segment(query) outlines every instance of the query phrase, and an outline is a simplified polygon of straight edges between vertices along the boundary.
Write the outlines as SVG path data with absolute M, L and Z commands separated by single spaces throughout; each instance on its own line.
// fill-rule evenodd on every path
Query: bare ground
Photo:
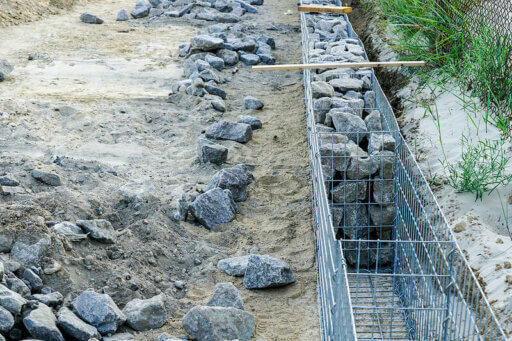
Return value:
M 36 22 L 0 29 L 0 51 L 16 68 L 11 77 L 0 85 L 0 172 L 14 175 L 22 184 L 22 193 L 0 198 L 0 227 L 16 234 L 18 239 L 34 241 L 50 232 L 44 222 L 96 218 L 108 218 L 120 232 L 119 242 L 111 247 L 91 241 L 72 243 L 52 236 L 52 248 L 42 267 L 50 267 L 56 261 L 63 266 L 61 271 L 45 277 L 45 282 L 71 299 L 80 291 L 90 287 L 109 293 L 122 308 L 129 299 L 165 293 L 169 322 L 160 330 L 137 334 L 137 340 L 154 340 L 163 330 L 172 335 L 182 334 L 181 318 L 192 306 L 206 302 L 217 282 L 232 281 L 240 291 L 247 309 L 256 316 L 257 331 L 255 337 L 270 340 L 313 340 L 319 338 L 316 290 L 316 274 L 312 225 L 306 126 L 300 73 L 254 73 L 240 63 L 236 74 L 229 69 L 221 73 L 231 81 L 223 86 L 227 93 L 228 111 L 222 116 L 194 97 L 184 99 L 177 105 L 165 102 L 171 84 L 180 78 L 182 60 L 177 57 L 178 43 L 186 41 L 207 23 L 198 21 L 192 25 L 184 19 L 162 18 L 150 21 L 114 22 L 115 15 L 120 8 L 132 9 L 134 2 L 126 0 L 116 0 L 75 7 L 72 11 Z M 243 112 L 261 118 L 263 126 L 246 145 L 226 141 L 229 151 L 228 165 L 242 162 L 251 166 L 256 181 L 249 186 L 249 199 L 241 205 L 236 220 L 214 233 L 192 222 L 178 223 L 171 218 L 170 193 L 179 185 L 200 193 L 219 167 L 199 165 L 196 153 L 197 140 L 208 125 L 221 117 L 232 121 Z M 226 256 L 246 254 L 253 247 L 288 262 L 296 275 L 297 283 L 280 289 L 250 291 L 243 288 L 241 280 L 229 277 L 215 268 L 216 262 Z M 258 14 L 244 16 L 243 24 L 248 25 L 249 33 L 273 35 L 278 45 L 275 55 L 278 63 L 299 62 L 301 54 L 299 23 L 295 0 L 267 0 Z M 157 188 L 146 202 L 136 204 L 124 202 L 117 189 L 129 180 L 148 177 Z M 36 167 L 57 172 L 63 180 L 64 186 L 52 188 L 35 181 L 29 174 Z M 245 112 L 242 99 L 247 94 L 265 100 L 265 109 L 260 112 Z M 78 17 L 85 10 L 106 19 L 104 25 L 87 25 L 79 22 Z M 176 280 L 185 281 L 186 289 L 181 291 L 173 286 Z M 278 31 L 266 31 L 269 22 L 277 25 Z

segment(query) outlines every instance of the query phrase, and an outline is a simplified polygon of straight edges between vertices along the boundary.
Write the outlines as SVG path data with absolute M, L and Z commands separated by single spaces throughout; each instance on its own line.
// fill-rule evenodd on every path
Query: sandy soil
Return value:
M 62 13 L 79 1 L 76 0 L 0 0 L 0 27 L 15 25 L 22 23 L 38 20 L 48 15 Z M 83 0 L 80 3 L 84 3 L 87 1 Z
M 252 141 L 245 145 L 227 141 L 222 143 L 230 148 L 228 165 L 244 162 L 253 169 L 255 182 L 249 186 L 249 199 L 241 205 L 236 220 L 213 233 L 191 222 L 175 223 L 169 195 L 179 186 L 201 192 L 219 167 L 199 165 L 196 153 L 197 140 L 208 125 L 222 116 L 195 98 L 184 98 L 178 106 L 165 101 L 171 84 L 181 78 L 181 59 L 177 57 L 177 47 L 207 23 L 198 21 L 192 25 L 184 19 L 162 18 L 148 21 L 114 22 L 120 8 L 132 9 L 133 0 L 97 1 L 87 6 L 76 6 L 72 11 L 36 22 L 0 30 L 0 51 L 16 66 L 12 76 L 0 85 L 0 172 L 11 174 L 20 180 L 23 189 L 16 196 L 0 197 L 0 227 L 15 231 L 19 240 L 35 241 L 49 232 L 44 222 L 96 218 L 106 218 L 122 233 L 118 243 L 109 247 L 90 240 L 72 244 L 54 236 L 51 252 L 44 261 L 46 267 L 58 261 L 64 269 L 43 279 L 71 299 L 76 293 L 89 287 L 109 293 L 122 308 L 129 299 L 165 292 L 169 318 L 163 329 L 136 335 L 139 340 L 154 340 L 163 330 L 172 335 L 182 335 L 181 318 L 192 306 L 206 302 L 218 282 L 233 281 L 240 291 L 246 307 L 256 316 L 257 331 L 255 337 L 270 340 L 313 340 L 319 338 L 316 290 L 316 274 L 312 225 L 306 126 L 300 73 L 252 73 L 248 67 L 239 64 L 237 73 L 227 70 L 221 73 L 231 81 L 222 86 L 228 93 L 225 119 L 233 120 L 243 112 L 243 97 L 250 94 L 265 100 L 265 110 L 251 113 L 263 120 L 263 129 L 256 131 Z M 241 280 L 229 277 L 215 268 L 216 261 L 227 256 L 246 254 L 255 246 L 263 253 L 287 260 L 296 275 L 297 283 L 280 289 L 250 291 L 243 288 Z M 267 0 L 258 15 L 245 15 L 243 22 L 249 26 L 248 33 L 273 35 L 278 45 L 275 55 L 278 63 L 299 62 L 301 56 L 299 24 L 295 1 Z M 146 201 L 133 205 L 123 201 L 117 189 L 131 179 L 149 178 L 156 188 Z M 65 185 L 50 189 L 30 178 L 30 170 L 40 167 L 58 173 Z M 79 22 L 78 16 L 86 10 L 105 19 L 104 25 L 87 25 Z M 186 289 L 181 291 L 173 286 L 176 280 L 185 281 Z M 269 22 L 277 26 L 277 31 L 266 31 Z

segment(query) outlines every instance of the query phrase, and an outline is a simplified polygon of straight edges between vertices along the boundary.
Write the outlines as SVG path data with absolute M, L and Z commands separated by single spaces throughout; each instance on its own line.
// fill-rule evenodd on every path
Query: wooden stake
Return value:
M 329 6 L 314 5 L 302 5 L 298 7 L 298 10 L 302 12 L 321 13 L 348 13 L 352 12 L 352 7 Z
M 271 65 L 267 65 L 253 66 L 252 69 L 254 71 L 265 71 L 288 70 L 315 69 L 323 69 L 346 68 L 380 67 L 401 67 L 399 66 L 415 67 L 424 66 L 426 62 L 422 61 L 398 61 L 394 62 L 378 62 L 338 63 L 312 64 L 293 64 Z

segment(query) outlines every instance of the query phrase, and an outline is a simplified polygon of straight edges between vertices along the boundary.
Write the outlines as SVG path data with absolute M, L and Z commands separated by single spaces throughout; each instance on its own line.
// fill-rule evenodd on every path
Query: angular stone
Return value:
M 240 4 L 243 9 L 244 9 L 249 13 L 254 13 L 252 14 L 258 13 L 258 10 L 253 6 L 247 2 L 246 2 L 243 0 L 235 0 L 236 2 Z
M 114 244 L 117 240 L 117 236 L 116 232 L 110 222 L 104 219 L 95 219 L 93 220 L 77 220 L 76 223 L 79 226 L 92 238 L 102 243 L 109 244 Z
M 94 338 L 101 339 L 101 336 L 97 329 L 93 326 L 84 322 L 69 309 L 64 307 L 59 310 L 58 315 L 57 323 L 59 328 L 63 331 L 63 333 L 77 340 L 88 340 Z
M 208 55 L 205 57 L 205 61 L 209 63 L 212 67 L 219 71 L 225 68 L 225 63 L 223 59 L 219 57 L 212 55 Z
M 22 308 L 27 302 L 27 300 L 17 293 L 0 284 L 0 306 L 1 306 L 10 312 L 14 314 L 19 314 Z
M 374 204 L 369 206 L 369 213 L 371 218 L 372 224 L 376 226 L 391 225 L 393 224 L 394 216 L 394 205 L 384 205 Z M 389 238 L 381 238 L 384 239 L 391 239 Z
M 8 332 L 13 328 L 14 324 L 14 318 L 12 314 L 7 310 L 1 306 L 0 307 L 0 333 L 6 333 Z
M 0 253 L 6 253 L 10 252 L 14 241 L 14 234 L 12 230 L 8 229 L 2 229 L 4 230 L 0 230 Z
M 26 268 L 23 273 L 23 279 L 27 282 L 28 282 L 32 290 L 37 291 L 38 291 L 43 288 L 43 283 L 40 277 L 30 269 Z
M 43 340 L 64 341 L 64 338 L 59 330 L 56 325 L 56 319 L 51 309 L 47 306 L 41 303 L 39 303 L 38 307 L 30 312 L 23 320 L 23 323 L 32 337 Z
M 36 243 L 29 245 L 22 242 L 15 242 L 11 250 L 11 255 L 17 260 L 21 263 L 25 265 L 39 265 L 41 258 L 45 253 L 50 245 L 50 241 L 43 238 Z
M 127 303 L 123 311 L 127 319 L 127 324 L 133 329 L 139 331 L 145 331 L 162 327 L 165 323 L 167 319 L 167 314 L 165 309 L 162 295 L 158 295 L 146 300 L 134 299 Z
M 353 91 L 360 92 L 362 89 L 363 85 L 363 81 L 360 80 L 355 78 L 351 78 L 345 77 L 347 78 L 340 78 L 329 81 L 329 84 L 334 87 L 335 90 L 343 93 L 349 91 Z
M 124 9 L 123 9 L 119 11 L 117 15 L 116 21 L 125 21 L 129 20 L 129 16 L 127 11 Z
M 83 292 L 73 300 L 73 310 L 81 319 L 97 328 L 102 335 L 113 333 L 126 321 L 126 317 L 117 306 L 109 295 L 96 293 L 90 289 Z
M 63 302 L 63 297 L 61 293 L 56 291 L 51 293 L 43 294 L 36 294 L 31 296 L 30 298 L 51 307 L 55 307 L 61 305 Z
M 395 140 L 392 135 L 388 134 L 378 134 L 374 133 L 370 135 L 368 148 L 368 152 L 370 153 L 377 152 L 385 150 L 392 151 L 394 151 L 395 147 Z
M 252 129 L 250 125 L 241 123 L 234 123 L 222 120 L 210 126 L 206 132 L 206 137 L 210 138 L 227 140 L 231 140 L 242 143 L 246 143 L 252 139 Z
M 209 229 L 213 229 L 217 225 L 229 222 L 233 220 L 237 211 L 237 207 L 229 190 L 223 190 L 219 188 L 214 188 L 200 195 L 189 207 L 190 211 L 197 220 L 204 226 Z
M 265 255 L 250 255 L 243 283 L 246 288 L 251 289 L 259 289 L 271 287 L 280 287 L 295 282 L 295 279 L 289 266 L 284 261 Z
M 352 114 L 339 111 L 332 112 L 331 110 L 332 121 L 335 128 L 337 132 L 341 132 L 345 134 L 348 138 L 358 144 L 360 143 L 362 139 L 366 136 L 367 130 L 366 125 L 363 120 L 359 117 Z
M 8 61 L 4 59 L 0 59 L 0 82 L 5 81 L 3 80 L 7 79 L 14 69 L 14 68 Z
M 382 121 L 380 111 L 376 110 L 374 110 L 364 119 L 368 132 L 374 131 L 382 131 Z
M 273 50 L 276 48 L 276 44 L 274 38 L 266 36 L 261 36 L 257 38 L 257 41 L 258 43 L 261 42 L 271 47 L 272 51 Z
M 219 22 L 220 23 L 236 23 L 240 21 L 240 17 L 237 15 L 233 13 L 217 13 L 215 16 L 215 21 Z
M 84 233 L 82 229 L 78 226 L 77 225 L 70 222 L 64 221 L 53 226 L 52 229 L 54 233 L 59 234 L 67 235 L 82 234 Z
M 20 185 L 19 181 L 18 181 L 12 177 L 6 176 L 0 176 L 0 186 L 14 186 L 12 187 L 18 186 Z
M 198 144 L 198 153 L 199 159 L 201 163 L 211 163 L 219 165 L 226 162 L 228 154 L 228 148 L 218 144 L 206 139 L 199 139 Z
M 352 109 L 351 113 L 356 115 L 361 118 L 362 118 L 363 111 L 364 105 L 364 101 L 361 99 L 353 99 L 337 98 L 333 98 L 332 101 L 332 105 L 331 103 L 332 108 L 331 113 L 339 111 L 342 111 L 348 108 Z
M 356 182 L 348 181 L 343 181 L 337 185 L 331 190 L 331 194 L 334 202 L 339 203 L 349 203 L 358 201 L 368 199 L 366 195 L 368 185 L 366 181 L 354 181 Z
M 364 94 L 364 102 L 365 110 L 369 112 L 375 108 L 376 104 L 376 95 L 374 91 L 366 91 Z
M 332 103 L 332 98 L 330 97 L 323 97 L 315 99 L 314 98 L 313 104 L 315 119 L 315 123 L 324 123 L 326 119 L 326 114 L 330 111 Z
M 263 108 L 265 106 L 264 105 L 263 101 L 252 96 L 246 96 L 244 99 L 244 104 L 246 109 L 253 110 L 259 110 Z
M 237 118 L 237 123 L 242 123 L 249 124 L 253 130 L 256 130 L 262 128 L 262 123 L 259 119 L 252 116 L 246 115 L 239 115 Z
M 208 301 L 207 306 L 232 307 L 238 309 L 245 310 L 242 300 L 235 286 L 231 283 L 217 283 L 215 287 L 214 293 L 210 300 Z
M 268 65 L 274 65 L 276 61 L 276 60 L 272 55 L 268 54 L 258 54 L 258 55 L 260 58 L 260 62 L 265 64 Z
M 394 192 L 394 180 L 388 180 L 376 179 L 372 182 L 373 198 L 376 203 L 391 205 L 393 204 Z
M 260 61 L 260 57 L 256 54 L 250 53 L 244 52 L 246 53 L 240 53 L 239 56 L 239 60 L 247 65 L 255 65 L 259 63 Z
M 102 24 L 104 21 L 100 18 L 98 16 L 87 13 L 84 13 L 80 15 L 80 20 L 85 23 L 90 24 Z
M 142 179 L 133 179 L 126 183 L 126 184 L 119 188 L 119 193 L 123 196 L 126 201 L 135 203 L 142 202 L 154 197 L 154 193 L 156 189 L 154 185 L 150 180 L 141 178 Z
M 383 151 L 381 152 L 373 152 L 371 155 L 373 162 L 379 165 L 379 172 L 378 177 L 382 179 L 386 179 L 390 180 L 394 178 L 394 165 L 395 157 L 394 152 L 388 151 Z
M 379 163 L 375 161 L 372 157 L 370 157 L 363 151 L 359 150 L 358 152 L 352 152 L 351 155 L 350 164 L 347 170 L 346 174 L 348 178 L 353 180 L 358 179 L 369 179 L 371 175 L 375 174 L 379 168 Z
M 223 46 L 224 41 L 222 39 L 207 35 L 195 35 L 191 40 L 191 48 L 196 50 L 207 51 L 214 51 L 222 48 Z
M 195 306 L 183 318 L 183 326 L 187 333 L 194 339 L 208 341 L 241 340 L 250 340 L 254 333 L 255 328 L 254 317 L 245 311 L 239 309 L 228 307 Z
M 244 165 L 239 164 L 233 167 L 222 169 L 213 176 L 207 188 L 207 192 L 208 191 L 215 188 L 228 189 L 232 194 L 233 198 L 235 202 L 244 201 L 247 199 L 247 185 L 252 182 L 253 178 L 251 174 L 247 171 Z
M 209 63 L 203 60 L 199 59 L 195 61 L 195 63 L 199 72 L 206 70 L 209 70 L 211 66 L 210 65 Z
M 326 143 L 321 146 L 320 151 L 321 157 L 322 157 L 321 161 L 323 166 L 333 169 L 340 172 L 345 172 L 347 168 L 350 163 L 350 159 L 351 151 L 350 144 L 342 143 Z
M 149 15 L 151 8 L 151 7 L 146 5 L 138 8 L 137 8 L 130 13 L 133 18 L 137 19 L 146 17 Z
M 231 66 L 235 65 L 239 62 L 239 58 L 238 53 L 235 52 L 227 49 L 221 49 L 215 53 L 218 57 L 222 58 L 225 64 L 226 65 Z
M 220 98 L 225 99 L 227 95 L 225 91 L 222 89 L 216 86 L 206 83 L 204 86 L 205 90 L 210 94 L 220 97 Z
M 56 174 L 46 172 L 38 170 L 33 170 L 32 173 L 32 177 L 48 185 L 55 186 L 59 186 L 61 185 L 61 181 L 60 177 Z
M 7 287 L 11 290 L 21 295 L 22 297 L 27 298 L 30 296 L 31 292 L 30 288 L 20 279 L 16 278 L 18 277 L 12 276 L 14 277 L 8 277 L 6 280 Z
M 225 112 L 226 110 L 226 106 L 224 101 L 220 98 L 214 98 L 216 99 L 212 99 L 211 104 L 212 104 L 212 108 L 220 112 Z
M 329 97 L 333 97 L 334 95 L 334 89 L 331 85 L 326 82 L 322 81 L 315 81 L 311 83 L 311 86 L 313 98 Z
M 248 261 L 250 256 L 246 255 L 247 256 L 234 257 L 221 260 L 217 263 L 217 268 L 223 271 L 229 275 L 239 277 L 244 276 L 247 268 Z

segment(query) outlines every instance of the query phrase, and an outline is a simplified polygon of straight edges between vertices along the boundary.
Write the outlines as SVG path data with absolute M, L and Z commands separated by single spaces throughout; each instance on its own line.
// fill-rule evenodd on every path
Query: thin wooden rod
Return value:
M 352 12 L 352 7 L 334 6 L 309 5 L 299 5 L 298 10 L 302 12 L 323 13 L 348 13 Z
M 345 68 L 380 67 L 401 67 L 399 66 L 415 67 L 424 66 L 426 62 L 422 61 L 394 61 L 390 62 L 377 62 L 337 63 L 313 64 L 292 64 L 270 65 L 265 65 L 253 66 L 252 69 L 254 71 L 265 71 L 288 70 L 313 69 L 322 69 Z

